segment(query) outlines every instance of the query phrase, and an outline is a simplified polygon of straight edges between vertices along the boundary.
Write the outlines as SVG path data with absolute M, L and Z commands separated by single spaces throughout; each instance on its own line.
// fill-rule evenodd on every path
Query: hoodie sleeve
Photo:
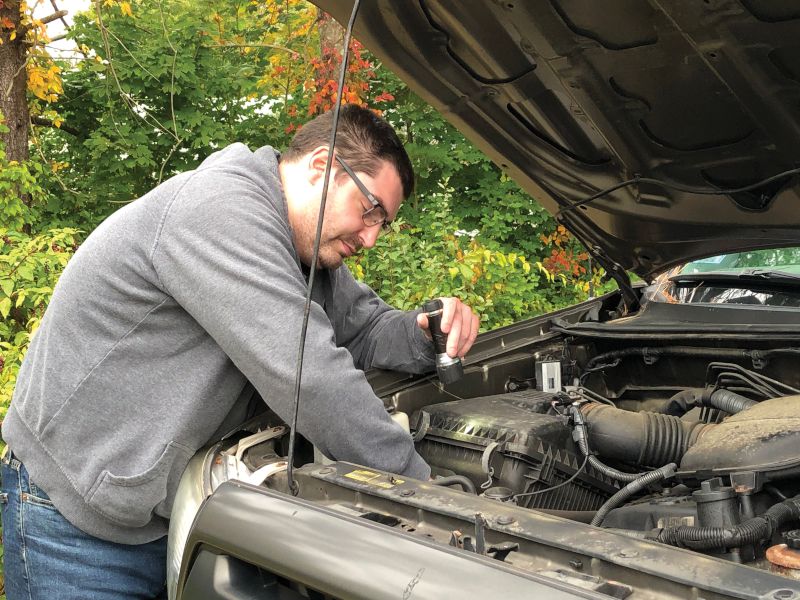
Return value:
M 239 370 L 250 380 L 270 407 L 285 421 L 291 420 L 296 364 L 306 288 L 286 220 L 284 202 L 277 180 L 270 190 L 239 172 L 214 168 L 197 171 L 173 198 L 152 251 L 153 264 L 163 287 L 208 333 Z M 298 430 L 327 456 L 426 480 L 431 470 L 415 450 L 410 436 L 390 418 L 346 348 L 336 347 L 334 328 L 321 306 L 312 303 L 305 349 L 298 424 Z
M 359 369 L 382 368 L 417 374 L 433 371 L 435 358 L 432 345 L 416 323 L 416 317 L 420 311 L 400 311 L 388 305 L 369 287 L 356 281 L 347 267 L 343 265 L 333 273 L 333 309 L 328 311 L 330 319 L 335 331 L 337 343 L 346 347 L 350 351 Z

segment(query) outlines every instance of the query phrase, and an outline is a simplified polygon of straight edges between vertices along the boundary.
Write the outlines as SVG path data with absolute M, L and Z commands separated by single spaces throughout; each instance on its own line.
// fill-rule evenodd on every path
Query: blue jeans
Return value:
M 143 545 L 125 545 L 102 540 L 89 535 L 70 524 L 53 505 L 46 494 L 31 481 L 23 464 L 8 451 L 1 464 L 2 490 L 0 501 L 2 516 L 6 595 L 9 600 L 42 600 L 46 599 L 107 600 L 156 598 L 165 593 L 166 565 L 166 537 Z

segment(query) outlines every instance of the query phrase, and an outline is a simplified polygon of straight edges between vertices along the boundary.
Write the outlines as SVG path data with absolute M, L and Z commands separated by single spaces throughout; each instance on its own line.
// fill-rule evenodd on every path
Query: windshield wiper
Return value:
M 669 280 L 677 283 L 692 282 L 724 282 L 737 281 L 749 283 L 758 283 L 791 287 L 800 286 L 800 275 L 777 270 L 773 270 L 765 268 L 751 268 L 738 271 L 712 271 L 700 273 L 688 273 L 673 275 Z

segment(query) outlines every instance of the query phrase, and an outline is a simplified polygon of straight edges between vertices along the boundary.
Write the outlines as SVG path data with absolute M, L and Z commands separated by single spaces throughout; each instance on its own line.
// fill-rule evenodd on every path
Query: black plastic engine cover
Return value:
M 455 474 L 468 476 L 478 487 L 500 486 L 510 488 L 515 495 L 536 492 L 564 482 L 578 471 L 584 461 L 571 436 L 571 430 L 565 417 L 553 413 L 550 404 L 553 394 L 529 390 L 520 392 L 461 400 L 428 406 L 413 415 L 418 441 L 417 450 L 432 467 L 434 474 L 446 475 Z M 617 488 L 615 482 L 585 464 L 575 480 L 550 492 L 517 497 L 519 506 L 565 510 L 596 510 Z

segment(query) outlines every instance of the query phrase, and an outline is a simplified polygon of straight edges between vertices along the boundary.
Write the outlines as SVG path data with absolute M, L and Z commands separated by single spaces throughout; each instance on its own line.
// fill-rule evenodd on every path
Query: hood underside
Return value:
M 523 0 L 369 0 L 362 2 L 354 31 L 359 40 L 549 210 L 601 260 L 611 261 L 646 278 L 671 265 L 695 258 L 752 248 L 800 245 L 800 186 L 798 177 L 787 177 L 749 193 L 701 195 L 640 183 L 620 189 L 580 208 L 558 213 L 566 206 L 635 176 L 649 177 L 684 186 L 725 189 L 746 186 L 800 165 L 800 3 L 795 0 Z M 313 0 L 341 22 L 347 23 L 353 0 Z

